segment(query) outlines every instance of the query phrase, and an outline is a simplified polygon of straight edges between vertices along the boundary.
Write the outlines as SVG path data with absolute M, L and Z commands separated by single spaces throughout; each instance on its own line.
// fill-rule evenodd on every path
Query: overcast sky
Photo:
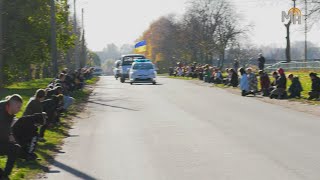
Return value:
M 185 10 L 187 0 L 89 0 L 78 0 L 78 14 L 83 6 L 85 10 L 85 25 L 87 41 L 89 48 L 95 51 L 101 51 L 107 44 L 112 43 L 119 45 L 127 43 L 131 44 L 147 29 L 151 22 L 164 15 L 171 13 L 182 14 Z M 244 24 L 250 23 L 254 25 L 251 35 L 251 42 L 260 45 L 268 45 L 272 44 L 278 46 L 285 46 L 285 28 L 281 20 L 281 15 L 282 11 L 288 11 L 292 6 L 291 1 L 287 0 L 231 0 L 234 4 L 241 17 Z M 292 29 L 292 41 L 299 40 L 304 40 L 304 32 L 299 30 L 304 25 L 294 25 Z M 320 27 L 316 26 L 308 35 L 310 40 L 320 45 Z

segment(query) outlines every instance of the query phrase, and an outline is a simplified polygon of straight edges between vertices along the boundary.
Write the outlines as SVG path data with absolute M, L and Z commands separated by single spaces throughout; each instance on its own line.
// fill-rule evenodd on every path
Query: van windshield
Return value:
M 125 56 L 124 58 L 123 56 L 122 63 L 123 66 L 132 65 L 135 59 L 145 59 L 145 57 L 143 56 Z
M 135 70 L 149 70 L 154 69 L 153 65 L 150 63 L 138 63 L 134 65 L 133 68 Z

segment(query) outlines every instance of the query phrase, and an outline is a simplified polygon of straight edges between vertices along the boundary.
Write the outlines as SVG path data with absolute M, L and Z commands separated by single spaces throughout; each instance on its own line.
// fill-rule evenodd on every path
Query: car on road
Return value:
M 124 83 L 127 78 L 129 78 L 129 71 L 131 67 L 134 62 L 134 60 L 141 59 L 146 59 L 144 55 L 138 54 L 131 54 L 127 55 L 123 55 L 121 59 L 121 62 L 119 67 L 120 73 L 119 71 L 120 82 L 123 83 Z
M 157 72 L 154 64 L 148 59 L 138 59 L 140 60 L 135 60 L 135 61 L 130 69 L 129 74 L 130 83 L 131 85 L 134 83 L 151 83 L 155 85 L 157 80 Z

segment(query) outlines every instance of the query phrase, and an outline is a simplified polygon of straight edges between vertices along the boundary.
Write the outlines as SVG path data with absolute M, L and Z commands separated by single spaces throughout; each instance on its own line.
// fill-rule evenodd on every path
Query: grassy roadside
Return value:
M 192 78 L 190 77 L 184 77 L 174 76 L 176 77 L 172 76 L 167 76 L 168 78 L 175 79 L 188 80 L 197 80 Z
M 286 72 L 286 76 L 287 76 L 292 73 L 294 75 L 299 77 L 301 83 L 303 88 L 303 92 L 301 93 L 302 97 L 303 98 L 297 99 L 289 99 L 289 101 L 296 101 L 310 104 L 315 105 L 320 105 L 320 101 L 316 100 L 308 100 L 308 93 L 311 89 L 311 81 L 309 75 L 310 72 L 308 71 L 301 71 L 299 72 Z M 192 80 L 192 78 L 184 77 L 171 77 L 167 76 L 170 78 L 174 79 L 191 80 Z M 226 88 L 231 88 L 233 87 L 229 87 L 222 85 L 224 84 L 218 84 L 213 87 Z M 288 88 L 291 84 L 291 82 L 288 78 L 287 80 L 287 86 Z M 273 79 L 270 75 L 270 80 L 273 81 Z M 258 83 L 259 89 L 260 87 L 260 83 Z M 193 80 L 197 80 L 199 79 L 195 79 Z M 233 88 L 236 89 L 238 88 Z
M 60 147 L 62 144 L 64 138 L 68 136 L 68 131 L 71 127 L 72 123 L 71 118 L 77 114 L 77 112 L 81 112 L 80 108 L 84 106 L 77 106 L 78 105 L 85 102 L 92 90 L 85 88 L 85 89 L 74 92 L 73 96 L 76 100 L 75 104 L 76 106 L 72 106 L 68 112 L 61 119 L 61 124 L 57 126 L 50 128 L 46 133 L 45 137 L 47 142 L 43 143 L 39 143 L 36 153 L 41 159 L 40 161 L 30 162 L 26 162 L 22 160 L 18 160 L 11 176 L 11 180 L 27 179 L 31 179 L 37 176 L 37 175 L 48 171 L 48 166 L 54 157 L 59 151 Z M 28 82 L 19 83 L 9 86 L 4 89 L 0 91 L 0 98 L 2 99 L 11 94 L 19 94 L 23 97 L 24 101 L 23 108 L 21 112 L 17 116 L 17 118 L 21 116 L 30 97 L 34 95 L 35 91 L 40 88 L 45 88 L 52 79 L 44 79 L 40 80 L 36 80 Z M 100 79 L 97 77 L 95 77 L 90 80 L 86 81 L 86 83 L 92 85 L 96 83 Z M 0 167 L 4 169 L 6 157 L 0 157 Z

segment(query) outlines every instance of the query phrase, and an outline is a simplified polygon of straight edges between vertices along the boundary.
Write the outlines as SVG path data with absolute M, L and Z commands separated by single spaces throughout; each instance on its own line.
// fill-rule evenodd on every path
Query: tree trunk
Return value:
M 41 69 L 40 65 L 37 65 L 35 71 L 35 79 L 40 79 L 40 73 L 41 75 L 40 70 Z
M 74 69 L 74 67 L 72 67 L 71 60 L 71 56 L 72 52 L 70 48 L 67 50 L 66 58 L 66 62 L 65 62 L 69 71 Z M 69 25 L 69 15 L 66 20 L 66 26 L 69 27 L 70 23 Z M 71 34 L 68 28 L 67 29 L 66 27 L 66 32 L 68 36 L 71 36 Z M 70 6 L 66 5 L 66 10 L 68 13 L 69 9 L 69 7 Z
M 47 65 L 44 65 L 43 69 L 43 73 L 41 74 L 43 74 L 43 78 L 49 78 L 49 70 Z
M 219 68 L 222 69 L 224 65 L 225 57 L 225 49 L 224 47 L 221 53 L 220 60 Z
M 287 34 L 286 39 L 286 44 L 287 42 L 286 49 L 286 59 L 288 63 L 291 62 L 291 53 L 290 38 L 290 30 L 291 20 L 287 23 L 289 24 L 285 24 Z
M 3 25 L 2 21 L 3 7 L 3 0 L 0 0 L 0 88 L 2 87 L 4 83 L 4 78 L 3 80 L 4 74 L 4 67 L 3 69 L 4 64 L 3 53 L 4 55 L 3 46 Z
M 28 81 L 33 79 L 33 75 L 34 67 L 33 69 L 32 65 L 29 66 L 29 71 L 27 75 L 26 80 Z
M 56 23 L 56 15 L 55 11 L 56 11 L 55 5 L 55 1 L 53 0 L 51 0 L 50 3 L 51 19 L 50 18 L 51 28 L 51 52 L 52 70 L 53 74 L 58 74 L 58 62 L 57 47 L 57 43 L 56 38 L 57 40 Z

